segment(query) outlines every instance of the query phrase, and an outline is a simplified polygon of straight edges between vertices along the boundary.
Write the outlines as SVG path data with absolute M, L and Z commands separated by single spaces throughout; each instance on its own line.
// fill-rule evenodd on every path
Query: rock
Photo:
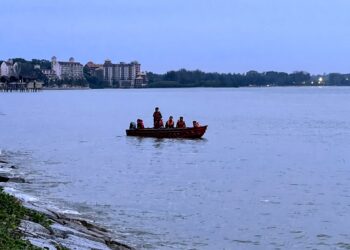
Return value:
M 8 182 L 10 178 L 4 176 L 0 176 L 0 182 Z
M 108 246 L 112 249 L 115 250 L 132 250 L 134 249 L 126 245 L 119 242 L 117 242 L 113 240 L 110 241 L 107 241 L 106 244 Z
M 29 209 L 34 210 L 38 212 L 46 215 L 49 219 L 53 220 L 58 219 L 58 215 L 54 212 L 50 210 L 43 207 L 38 206 L 34 204 L 31 202 L 26 202 L 22 205 L 25 207 Z
M 17 177 L 12 177 L 14 178 L 10 178 L 9 181 L 10 182 L 21 183 L 25 183 L 25 180 L 23 178 Z
M 0 178 L 0 182 L 10 182 L 21 183 L 25 183 L 25 180 L 23 178 L 10 175 L 6 173 L 1 173 Z
M 36 246 L 42 249 L 53 250 L 57 250 L 56 246 L 59 244 L 53 241 L 41 238 L 31 237 L 26 237 L 26 239 L 30 241 L 32 245 Z
M 43 236 L 48 237 L 51 233 L 48 229 L 37 223 L 35 223 L 31 221 L 26 220 L 22 220 L 19 228 L 25 235 L 32 236 Z
M 23 178 L 16 176 L 11 173 L 11 171 L 3 171 L 7 169 L 3 169 L 0 174 L 0 182 L 10 182 L 23 183 L 26 181 Z
M 89 250 L 93 249 L 100 250 L 110 250 L 110 248 L 104 244 L 99 242 L 97 242 L 87 239 L 83 238 L 73 235 L 69 235 L 69 237 L 59 242 L 62 245 L 70 249 Z
M 54 235 L 58 236 L 62 238 L 66 238 L 72 235 L 82 238 L 90 240 L 101 243 L 105 243 L 104 239 L 101 239 L 89 234 L 85 232 L 79 231 L 70 227 L 71 226 L 66 226 L 56 223 L 51 226 L 52 232 L 53 230 Z
M 60 215 L 59 213 L 58 218 L 53 220 L 57 222 L 51 226 L 51 227 L 54 234 L 63 238 L 77 239 L 76 237 L 80 238 L 79 242 L 83 242 L 80 240 L 85 239 L 82 241 L 90 241 L 101 244 L 105 246 L 105 248 L 96 248 L 99 249 L 105 249 L 107 246 L 107 249 L 122 250 L 131 250 L 134 249 L 122 243 L 112 240 L 110 234 L 107 230 L 96 225 L 83 219 L 79 218 L 70 218 L 65 215 Z M 61 245 L 65 245 L 65 243 L 60 241 Z M 72 245 L 72 242 L 68 243 Z M 78 246 L 77 249 L 81 249 Z M 78 245 L 81 243 L 77 243 Z

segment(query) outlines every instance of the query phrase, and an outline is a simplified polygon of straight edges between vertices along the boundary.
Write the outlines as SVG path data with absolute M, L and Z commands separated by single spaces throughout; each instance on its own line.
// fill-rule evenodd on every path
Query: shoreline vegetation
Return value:
M 297 71 L 290 73 L 274 71 L 270 71 L 260 72 L 252 70 L 245 73 L 229 73 L 207 72 L 196 70 L 178 69 L 180 70 L 172 70 L 162 74 L 151 72 L 146 72 L 147 84 L 145 88 L 178 88 L 201 87 L 254 87 L 277 86 L 350 86 L 350 74 L 333 73 L 315 74 L 313 75 L 304 71 Z M 19 75 L 8 78 L 0 75 L 0 84 L 10 81 L 14 82 L 20 79 L 27 79 L 43 82 L 46 89 L 61 89 L 84 88 L 98 89 L 105 88 L 113 88 L 110 86 L 118 86 L 114 83 L 109 83 L 98 77 L 90 74 L 87 65 L 84 66 L 83 73 L 83 79 L 66 79 L 56 80 L 50 79 L 44 74 L 42 70 L 51 70 L 51 62 L 44 59 L 33 59 L 30 61 L 20 58 L 13 58 L 12 61 L 18 63 L 18 69 Z M 0 60 L 0 64 L 4 61 Z
M 23 239 L 23 235 L 20 231 L 19 228 L 22 220 L 26 220 L 31 222 L 36 223 L 49 230 L 49 228 L 52 222 L 42 214 L 24 207 L 19 200 L 12 196 L 4 192 L 0 186 L 0 221 L 3 223 L 0 223 L 0 249 L 41 249 L 31 244 L 28 240 Z M 56 245 L 56 249 L 60 250 L 67 249 L 60 245 Z
M 76 215 L 64 214 L 42 206 L 32 201 L 21 198 L 21 196 L 11 192 L 12 187 L 11 183 L 17 185 L 26 181 L 23 177 L 16 174 L 17 167 L 12 164 L 10 158 L 2 154 L 0 157 L 0 249 L 6 250 L 19 249 L 37 250 L 42 249 L 62 250 L 71 249 L 132 250 L 133 248 L 115 240 L 109 231 L 83 218 Z

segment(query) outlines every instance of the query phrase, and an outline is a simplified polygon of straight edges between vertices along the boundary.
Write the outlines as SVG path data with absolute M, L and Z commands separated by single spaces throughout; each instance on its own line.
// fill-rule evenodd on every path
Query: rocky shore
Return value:
M 31 246 L 25 249 L 50 249 L 56 250 L 65 249 L 95 249 L 106 250 L 110 249 L 121 250 L 129 250 L 133 248 L 121 243 L 114 239 L 112 234 L 107 230 L 90 221 L 75 215 L 67 215 L 40 205 L 33 201 L 25 199 L 13 192 L 12 185 L 27 182 L 24 178 L 16 173 L 17 166 L 11 164 L 11 159 L 4 154 L 0 154 L 0 195 L 4 196 L 0 201 L 0 215 L 6 219 L 8 217 L 16 217 L 12 214 L 14 210 L 11 206 L 15 206 L 19 212 L 20 218 L 20 222 L 14 232 L 19 232 L 21 238 Z M 0 245 L 4 249 L 11 249 L 12 247 L 8 246 L 0 240 Z M 6 211 L 11 211 L 8 215 L 6 215 Z

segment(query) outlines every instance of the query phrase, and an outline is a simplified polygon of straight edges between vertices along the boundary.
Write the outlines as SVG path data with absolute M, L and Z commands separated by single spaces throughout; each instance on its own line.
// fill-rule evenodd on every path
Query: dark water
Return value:
M 116 232 L 117 238 L 138 248 L 169 249 L 350 249 L 350 243 L 350 153 L 350 88 L 276 88 L 125 90 L 49 91 L 37 93 L 0 93 L 0 148 L 18 153 L 21 167 L 33 184 L 17 187 L 45 202 L 50 202 L 63 209 L 75 210 L 109 227 Z M 203 140 L 169 140 L 129 138 L 124 135 L 130 121 L 142 118 L 147 126 L 151 124 L 154 106 L 159 106 L 164 116 L 184 116 L 188 124 L 194 119 L 210 126 Z

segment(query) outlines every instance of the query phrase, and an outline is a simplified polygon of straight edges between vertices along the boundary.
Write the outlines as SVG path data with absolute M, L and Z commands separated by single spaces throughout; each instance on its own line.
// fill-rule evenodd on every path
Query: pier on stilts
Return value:
M 22 78 L 10 77 L 10 78 L 2 76 L 0 79 L 0 92 L 37 92 L 42 90 L 43 86 L 43 82 L 38 81 L 34 79 L 26 78 Z

